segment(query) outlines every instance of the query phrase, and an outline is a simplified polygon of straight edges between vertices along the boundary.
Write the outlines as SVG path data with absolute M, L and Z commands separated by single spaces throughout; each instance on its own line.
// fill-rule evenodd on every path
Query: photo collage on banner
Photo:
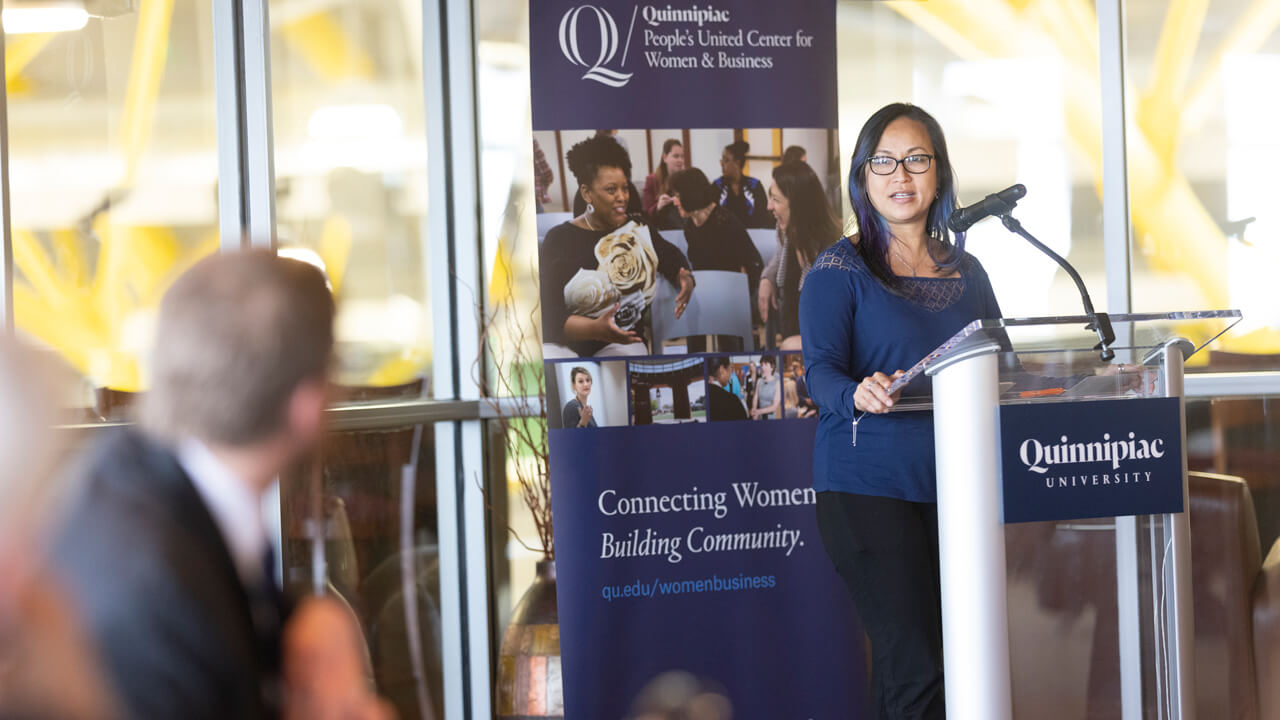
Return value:
M 805 387 L 803 356 L 798 351 L 747 355 L 710 354 L 624 360 L 564 360 L 548 362 L 546 378 L 550 429 L 586 429 L 608 427 L 737 421 L 817 418 L 817 407 Z
M 531 85 L 540 285 L 565 718 L 645 717 L 680 688 L 718 703 L 725 718 L 856 718 L 866 705 L 864 641 L 846 589 L 825 555 L 816 522 L 811 462 L 818 409 L 806 389 L 797 305 L 805 274 L 798 228 L 812 227 L 807 214 L 840 207 L 834 0 L 645 5 L 608 1 L 587 5 L 561 0 L 530 2 Z

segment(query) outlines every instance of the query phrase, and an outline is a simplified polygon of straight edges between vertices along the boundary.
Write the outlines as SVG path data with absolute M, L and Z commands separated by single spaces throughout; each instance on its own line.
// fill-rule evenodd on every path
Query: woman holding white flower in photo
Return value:
M 588 202 L 585 213 L 548 231 L 540 251 L 544 357 L 568 356 L 639 355 L 649 354 L 645 333 L 648 309 L 656 293 L 659 274 L 679 289 L 674 310 L 677 319 L 686 309 L 695 283 L 687 261 L 678 249 L 640 221 L 628 215 L 630 160 L 625 150 L 610 137 L 595 137 L 576 144 L 567 155 L 569 166 L 579 184 L 579 193 Z

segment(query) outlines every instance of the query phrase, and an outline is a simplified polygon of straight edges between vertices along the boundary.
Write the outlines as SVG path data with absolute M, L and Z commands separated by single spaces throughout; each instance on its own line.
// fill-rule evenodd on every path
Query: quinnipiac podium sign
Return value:
M 1087 608 L 1094 610 L 1092 643 L 1097 647 L 1105 625 L 1118 635 L 1120 705 L 1123 717 L 1195 717 L 1190 561 L 1182 363 L 1241 320 L 1239 311 L 1200 312 L 1114 315 L 1116 364 L 1100 361 L 1086 316 L 974 321 L 911 369 L 896 411 L 934 411 L 947 716 L 996 720 L 1012 718 L 1013 699 L 1063 703 L 1039 697 L 1024 659 L 1051 656 L 1055 662 L 1072 663 L 1063 648 L 1024 654 L 1011 664 L 1011 648 L 1044 646 L 1048 626 L 1083 626 Z M 1082 532 L 1114 535 L 1114 557 L 1080 556 L 1080 546 L 1063 539 Z M 1096 573 L 1114 573 L 1115 603 L 1085 600 L 1079 586 Z M 1013 604 L 1033 608 L 1037 618 L 1011 623 Z M 1051 710 L 1019 703 L 1019 714 L 1031 717 Z M 1075 660 L 1090 668 L 1100 648 Z M 1089 703 L 1094 678 L 1090 678 L 1079 702 Z

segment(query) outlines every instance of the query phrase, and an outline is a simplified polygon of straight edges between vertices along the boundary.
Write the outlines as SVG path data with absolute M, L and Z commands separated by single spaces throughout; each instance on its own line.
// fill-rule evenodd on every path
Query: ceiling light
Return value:
M 26 3 L 4 8 L 0 15 L 0 21 L 6 34 L 45 33 L 74 31 L 83 28 L 87 23 L 89 16 L 82 2 L 73 0 Z
M 403 122 L 394 108 L 385 104 L 326 105 L 315 110 L 310 117 L 307 124 L 308 135 L 317 140 L 345 140 L 371 138 L 385 139 L 400 136 L 403 132 Z

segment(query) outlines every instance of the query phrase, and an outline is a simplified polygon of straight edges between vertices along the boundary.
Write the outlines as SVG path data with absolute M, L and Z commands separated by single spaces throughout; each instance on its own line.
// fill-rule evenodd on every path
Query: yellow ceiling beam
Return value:
M 1187 94 L 1182 113 L 1183 134 L 1189 134 L 1199 129 L 1205 120 L 1221 100 L 1218 94 L 1221 88 L 1223 63 L 1228 55 L 1257 53 L 1270 38 L 1280 24 L 1280 0 L 1254 0 L 1239 18 L 1213 53 L 1210 60 L 1199 74 Z
M 14 267 L 21 273 L 24 280 L 39 294 L 48 299 L 51 304 L 58 307 L 66 305 L 66 293 L 56 267 L 34 232 L 23 229 L 12 229 L 12 247 Z
M 174 281 L 202 258 L 214 254 L 219 250 L 220 239 L 217 229 L 208 233 L 192 247 L 184 249 L 178 247 L 175 239 L 174 249 L 176 257 L 168 268 L 164 269 L 155 283 L 150 286 L 149 293 L 143 300 L 143 306 L 158 307 L 163 295 Z
M 15 324 L 20 331 L 37 339 L 52 348 L 81 374 L 89 374 L 89 354 L 91 349 L 100 346 L 100 338 L 93 332 L 83 327 L 74 315 L 70 316 L 62 309 L 53 308 L 48 300 L 23 282 L 15 282 L 13 288 Z
M 1042 32 L 1055 42 L 1060 54 L 1072 66 L 1087 73 L 1097 81 L 1099 61 L 1099 44 L 1096 13 L 1092 4 L 1079 0 L 1060 0 L 1056 2 L 1040 2 L 1028 8 L 1028 17 L 1036 17 L 1039 21 Z
M 126 187 L 132 185 L 151 134 L 160 87 L 165 70 L 174 0 L 142 0 L 140 5 L 129 78 L 127 84 L 121 122 L 121 145 L 126 162 L 126 173 L 123 183 Z
M 343 215 L 333 215 L 326 218 L 322 227 L 319 245 L 319 254 L 324 264 L 334 295 L 340 294 L 353 243 L 353 231 L 350 223 Z
M 52 259 L 34 232 L 15 228 L 12 233 L 14 265 L 22 276 L 14 285 L 14 303 L 15 321 L 18 328 L 52 347 L 82 372 L 89 372 L 89 351 L 104 346 L 106 338 L 86 288 L 75 284 L 76 260 L 71 261 L 70 272 Z M 61 239 L 54 237 L 55 255 L 60 263 L 66 251 L 60 247 Z
M 54 261 L 64 281 L 68 286 L 76 288 L 87 287 L 88 279 L 88 267 L 79 235 L 75 230 L 63 228 L 53 230 L 50 234 L 51 243 L 54 251 Z
M 290 20 L 281 26 L 280 31 L 286 41 L 321 78 L 332 82 L 349 78 L 368 79 L 374 75 L 374 65 L 368 54 L 351 40 L 346 32 L 330 13 L 322 11 Z
M 909 0 L 905 2 L 890 2 L 886 3 L 905 18 L 932 37 L 958 57 L 969 60 L 987 57 L 986 53 L 976 45 L 972 39 L 957 31 L 952 26 L 915 0 Z
M 130 253 L 133 260 L 129 280 L 139 297 L 148 297 L 162 284 L 165 277 L 182 254 L 181 246 L 172 228 L 165 226 L 131 226 L 126 229 L 130 235 L 131 246 Z
M 96 384 L 124 390 L 141 390 L 140 366 L 134 349 L 126 349 L 125 323 L 137 312 L 153 309 L 174 279 L 202 257 L 217 251 L 219 239 L 216 231 L 210 232 L 191 248 L 184 248 L 170 228 L 147 226 L 112 226 L 104 214 L 95 219 L 93 233 L 99 240 L 97 263 L 91 281 L 81 238 L 75 229 L 59 229 L 50 233 L 52 257 L 35 233 L 20 228 L 13 231 L 15 268 L 22 274 L 15 284 L 15 321 L 21 330 L 55 349 Z
M 1172 167 L 1180 134 L 1180 121 L 1183 95 L 1208 6 L 1208 0 L 1172 0 L 1168 7 L 1153 59 L 1150 81 L 1138 99 L 1137 112 L 1139 122 L 1159 160 L 1167 167 Z
M 1019 21 L 1020 11 L 1000 0 L 987 0 L 983 2 L 960 2 L 956 0 L 934 0 L 926 3 L 915 0 L 885 3 L 966 60 L 990 57 L 1010 57 L 1022 54 L 1027 39 L 1021 34 L 1026 30 Z
M 405 384 L 421 376 L 423 369 L 429 367 L 431 358 L 429 350 L 425 348 L 404 348 L 398 354 L 383 361 L 373 370 L 362 384 L 377 387 L 384 387 Z
M 34 33 L 11 36 L 5 38 L 5 50 L 4 55 L 6 88 L 12 93 L 21 82 L 20 76 L 22 72 L 30 63 L 49 43 L 53 39 L 54 33 Z
M 515 294 L 516 277 L 512 267 L 512 261 L 514 253 L 514 240 L 505 233 L 499 236 L 493 263 L 488 295 L 489 303 L 496 308 L 512 301 Z
M 133 308 L 126 278 L 130 261 L 126 228 L 111 225 L 104 215 L 99 215 L 94 222 L 94 234 L 100 241 L 94 278 L 91 287 L 92 306 L 98 310 L 106 337 L 119 337 L 122 320 Z
M 1211 307 L 1227 307 L 1228 301 L 1225 237 L 1179 170 L 1167 163 L 1159 145 L 1146 134 L 1156 124 L 1142 119 L 1153 110 L 1140 108 L 1127 134 L 1131 211 L 1140 250 L 1150 254 L 1156 267 L 1189 275 L 1199 285 L 1205 303 Z M 984 57 L 1002 58 L 1041 54 L 1044 41 L 1062 43 L 1057 34 L 1071 32 L 1071 23 L 1045 23 L 1037 27 L 1030 8 L 1018 17 L 1004 1 L 971 2 L 962 7 L 952 0 L 923 3 L 890 3 L 891 7 L 927 31 L 941 27 L 940 43 L 959 35 Z M 1089 61 L 1085 52 L 1066 56 L 1065 101 L 1066 127 L 1074 146 L 1083 150 L 1101 197 L 1101 112 L 1096 83 L 1097 60 Z M 1186 79 L 1166 70 L 1166 82 L 1177 89 Z M 1165 28 L 1167 36 L 1189 32 L 1185 17 L 1176 29 Z M 1181 61 L 1179 54 L 1167 50 L 1164 62 L 1175 65 Z M 1035 11 L 1048 17 L 1048 11 L 1042 7 Z

